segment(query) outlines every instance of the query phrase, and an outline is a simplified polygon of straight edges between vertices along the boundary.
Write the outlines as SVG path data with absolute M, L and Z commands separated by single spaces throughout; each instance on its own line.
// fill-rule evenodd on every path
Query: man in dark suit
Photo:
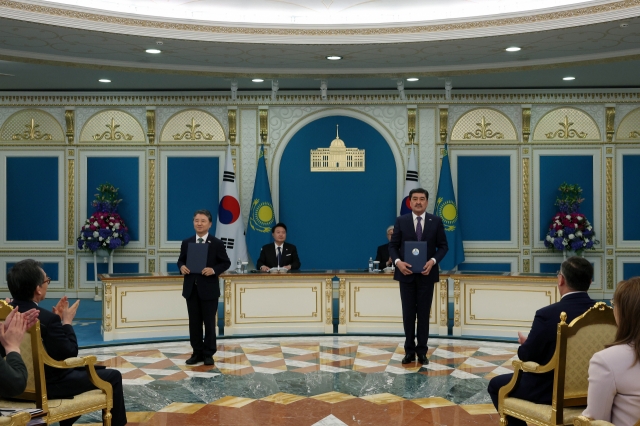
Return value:
M 275 242 L 262 246 L 259 258 L 255 267 L 262 271 L 268 271 L 269 269 L 278 267 L 290 270 L 291 269 L 296 270 L 300 268 L 301 263 L 298 257 L 297 248 L 293 245 L 285 242 L 287 231 L 286 225 L 282 223 L 277 223 L 272 229 L 272 236 Z
M 375 261 L 379 261 L 379 268 L 383 269 L 392 265 L 392 261 L 389 255 L 389 244 L 388 243 L 379 246 L 377 250 Z M 386 234 L 389 242 L 393 233 L 394 226 L 388 226 Z
M 208 210 L 197 210 L 194 214 L 193 222 L 196 235 L 182 241 L 180 254 L 177 263 L 180 272 L 184 275 L 182 296 L 186 299 L 189 319 L 190 342 L 193 349 L 192 355 L 185 363 L 191 365 L 204 361 L 204 365 L 214 365 L 213 356 L 217 350 L 215 330 L 215 320 L 220 292 L 218 276 L 230 268 L 230 262 L 224 245 L 222 241 L 209 234 L 209 230 L 212 225 L 212 216 Z M 190 271 L 187 265 L 189 243 L 207 244 L 208 248 L 207 253 L 206 267 L 200 271 Z M 203 322 L 204 324 L 204 337 L 203 334 Z
M 556 348 L 557 326 L 560 321 L 560 314 L 564 311 L 567 315 L 567 324 L 584 313 L 596 303 L 587 293 L 593 277 L 593 267 L 589 261 L 581 257 L 571 257 L 563 262 L 558 273 L 558 289 L 561 296 L 560 301 L 540 309 L 536 312 L 530 332 L 528 336 L 518 333 L 520 346 L 518 350 L 518 358 L 525 362 L 531 361 L 543 365 L 547 364 L 552 358 Z M 523 373 L 519 384 L 509 396 L 541 404 L 550 404 L 552 399 L 554 371 L 541 374 Z M 514 374 L 506 374 L 492 378 L 487 389 L 496 408 L 498 408 L 498 395 L 499 389 L 510 381 Z M 526 422 L 509 416 L 507 419 L 509 426 L 526 426 Z
M 48 287 L 51 279 L 47 277 L 39 262 L 30 259 L 26 259 L 16 263 L 9 271 L 7 275 L 8 286 L 13 298 L 12 304 L 21 312 L 26 312 L 32 309 L 38 309 L 41 329 L 41 337 L 45 349 L 52 358 L 59 361 L 78 356 L 78 348 L 76 336 L 71 324 L 79 306 L 79 300 L 70 307 L 66 295 L 61 299 L 51 312 L 39 307 L 38 303 L 45 299 Z M 53 399 L 71 398 L 77 395 L 96 388 L 90 380 L 85 368 L 71 369 L 60 369 L 44 365 L 48 398 Z M 120 371 L 112 369 L 100 368 L 95 370 L 99 377 L 111 384 L 113 391 L 112 426 L 125 426 L 127 422 L 123 393 L 122 378 Z M 71 426 L 79 417 L 60 421 L 60 426 Z
M 442 261 L 448 250 L 446 235 L 442 221 L 439 217 L 426 213 L 428 202 L 428 192 L 420 187 L 410 191 L 409 197 L 412 213 L 400 216 L 396 220 L 392 236 L 389 245 L 389 253 L 395 265 L 394 279 L 399 281 L 403 315 L 403 322 L 405 334 L 405 356 L 402 361 L 403 365 L 415 361 L 417 354 L 418 362 L 422 364 L 428 364 L 427 353 L 427 343 L 429 332 L 429 320 L 435 282 L 439 282 L 439 269 L 437 264 Z M 427 241 L 427 262 L 422 268 L 422 273 L 413 273 L 410 269 L 412 265 L 404 261 L 404 246 L 406 241 Z M 417 337 L 416 334 L 416 316 L 417 318 Z
M 17 309 L 13 309 L 7 316 L 4 322 L 0 324 L 0 396 L 5 398 L 18 396 L 24 392 L 27 384 L 28 372 L 20 353 L 20 345 L 26 331 L 37 322 L 38 312 L 35 308 L 21 314 Z M 4 309 L 8 309 L 5 301 L 0 301 L 0 304 L 4 304 Z

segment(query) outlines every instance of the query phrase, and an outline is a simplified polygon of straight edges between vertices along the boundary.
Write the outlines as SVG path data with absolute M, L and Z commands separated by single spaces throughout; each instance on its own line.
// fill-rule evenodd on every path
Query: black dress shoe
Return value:
M 418 363 L 425 365 L 428 365 L 429 363 L 429 361 L 425 354 L 419 354 L 417 355 Z
M 416 358 L 415 355 L 416 354 L 406 354 L 402 360 L 402 364 L 408 364 L 414 362 Z
M 198 363 L 204 361 L 204 359 L 202 355 L 199 355 L 193 354 L 190 358 L 185 361 L 185 364 L 189 365 L 193 365 Z
M 204 365 L 214 365 L 214 361 L 212 356 L 205 356 L 204 359 Z

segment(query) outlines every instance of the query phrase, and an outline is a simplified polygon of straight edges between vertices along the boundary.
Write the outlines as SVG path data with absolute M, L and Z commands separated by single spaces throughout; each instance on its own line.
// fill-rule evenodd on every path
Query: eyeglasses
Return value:
M 51 278 L 50 277 L 46 277 L 42 284 L 42 285 L 46 284 L 49 285 L 51 281 Z
M 612 298 L 610 301 L 610 305 L 613 309 L 614 305 L 614 301 Z
M 561 270 L 557 270 L 556 272 L 556 276 L 561 276 L 562 274 Z

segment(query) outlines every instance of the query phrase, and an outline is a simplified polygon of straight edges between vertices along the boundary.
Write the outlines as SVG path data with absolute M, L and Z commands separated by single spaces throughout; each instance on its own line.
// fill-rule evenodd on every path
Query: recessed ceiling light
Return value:
M 511 52 L 516 52 L 521 50 L 521 48 L 516 46 L 511 46 L 513 47 L 509 47 L 505 49 L 506 51 Z
M 157 49 L 146 49 L 146 53 L 154 54 L 158 54 L 161 53 L 161 50 Z
M 419 78 L 413 77 L 405 79 L 410 82 L 414 82 L 419 80 Z
M 342 58 L 342 56 L 332 55 L 328 56 L 326 56 L 326 59 L 334 61 L 341 60 Z
M 255 78 L 251 80 L 253 81 L 252 82 L 256 83 L 260 83 L 264 81 L 263 79 L 259 78 Z
M 563 77 L 563 80 L 568 81 L 575 80 L 575 77 L 571 76 L 566 76 L 568 77 Z
M 111 83 L 111 80 L 107 79 L 99 79 L 98 81 L 102 83 Z

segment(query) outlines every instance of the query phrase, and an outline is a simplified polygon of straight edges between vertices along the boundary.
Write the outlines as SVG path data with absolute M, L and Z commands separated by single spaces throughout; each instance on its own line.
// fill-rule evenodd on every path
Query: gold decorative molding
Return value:
M 612 259 L 606 259 L 606 284 L 607 290 L 613 290 L 614 288 L 614 260 Z
M 494 138 L 499 140 L 504 139 L 503 133 L 499 132 L 494 132 L 488 128 L 491 124 L 491 123 L 486 122 L 486 118 L 482 115 L 481 122 L 476 124 L 479 128 L 474 132 L 468 132 L 463 135 L 463 139 L 490 139 Z
M 212 140 L 213 136 L 208 133 L 204 134 L 201 130 L 196 130 L 200 125 L 195 123 L 195 118 L 191 118 L 191 124 L 187 124 L 185 125 L 189 130 L 181 134 L 180 133 L 173 135 L 173 139 L 177 141 L 185 139 L 188 140 Z
M 328 277 L 325 281 L 325 285 L 326 303 L 327 304 L 326 311 L 326 324 L 331 326 L 333 320 L 332 315 L 332 303 L 333 299 L 332 294 L 333 294 L 332 279 Z
M 149 151 L 149 155 L 151 156 L 155 156 L 155 149 L 150 149 Z
M 606 125 L 606 141 L 611 144 L 615 131 L 614 124 L 616 111 L 614 106 L 606 107 L 605 117 Z
M 149 245 L 155 245 L 155 227 L 156 225 L 155 220 L 156 208 L 155 191 L 156 185 L 155 178 L 156 180 L 155 171 L 155 159 L 148 159 L 148 165 L 149 169 L 148 173 L 149 187 L 148 185 L 149 213 L 148 219 L 149 225 L 149 235 L 148 237 Z
M 237 108 L 229 108 L 227 114 L 228 118 L 229 134 L 229 140 L 231 145 L 236 145 L 237 127 L 236 122 Z
M 531 132 L 530 126 L 531 112 L 531 108 L 522 108 L 522 141 L 526 143 L 530 141 L 529 140 Z
M 150 144 L 155 144 L 155 137 L 156 117 L 156 113 L 155 109 L 149 109 L 146 111 L 147 127 L 147 134 L 148 140 Z
M 606 163 L 605 177 L 606 183 L 606 233 L 607 231 L 606 241 L 607 245 L 613 245 L 613 175 L 613 157 L 606 157 L 605 161 Z
M 346 317 L 345 319 L 346 310 L 344 306 L 346 298 L 346 279 L 340 277 L 339 284 L 339 304 L 341 307 L 339 317 L 339 325 L 346 325 Z
M 231 280 L 226 279 L 224 280 L 225 290 L 224 294 L 225 300 L 224 306 L 225 312 L 225 326 L 231 326 Z
M 70 248 L 69 247 L 67 254 L 70 255 L 74 255 L 75 251 L 74 249 Z
M 530 250 L 523 250 L 523 255 L 527 256 L 530 255 Z
M 74 216 L 75 208 L 75 159 L 68 159 L 68 168 L 67 173 L 68 181 L 68 200 L 67 204 L 68 210 L 67 214 L 68 218 L 67 227 L 68 241 L 68 245 L 75 245 L 76 238 L 75 235 L 75 214 Z
M 149 249 L 148 251 L 148 255 L 153 256 L 155 255 L 155 250 L 153 249 Z
M 640 132 L 636 131 L 631 131 L 629 135 L 630 140 L 631 139 L 635 139 L 640 138 Z
M 441 304 L 440 319 L 440 326 L 447 327 L 448 314 L 447 316 L 448 306 L 447 294 L 448 292 L 448 281 L 446 278 L 440 280 L 440 294 L 441 298 L 440 302 Z
M 523 259 L 523 272 L 525 273 L 529 273 L 530 271 L 530 259 Z
M 607 255 L 612 256 L 614 254 L 614 250 L 612 249 L 607 249 L 606 252 Z
M 75 117 L 75 110 L 71 109 L 67 109 L 69 110 L 65 110 L 66 133 L 67 139 L 69 144 L 73 144 L 74 142 Z
M 115 130 L 121 125 L 115 124 L 115 120 L 116 119 L 112 118 L 110 124 L 105 125 L 109 130 L 104 132 L 101 134 L 96 134 L 92 136 L 95 141 L 99 141 L 103 139 L 107 141 L 125 140 L 129 141 L 133 139 L 133 135 L 125 134 L 120 131 Z
M 441 143 L 445 143 L 447 142 L 448 128 L 448 109 L 446 108 L 440 108 L 439 110 L 440 126 L 439 132 L 440 136 L 440 141 Z
M 67 259 L 67 289 L 74 289 L 75 287 L 75 259 Z
M 607 147 L 606 150 L 606 154 L 612 154 L 613 152 L 613 148 L 609 147 Z
M 31 117 L 30 123 L 24 126 L 28 129 L 20 133 L 16 133 L 12 135 L 12 140 L 39 140 L 48 141 L 52 140 L 52 135 L 48 133 L 42 133 L 36 128 L 41 127 L 37 124 L 35 124 L 35 119 Z
M 557 139 L 555 138 L 566 139 L 575 138 L 584 139 L 587 137 L 587 133 L 583 132 L 579 132 L 574 129 L 569 129 L 574 123 L 569 121 L 568 116 L 565 116 L 564 121 L 559 123 L 558 124 L 562 127 L 554 132 L 545 133 L 545 136 L 549 139 Z
M 415 144 L 416 128 L 416 108 L 407 108 L 408 126 L 408 145 L 412 145 Z
M 530 245 L 530 206 L 529 201 L 530 197 L 529 170 L 530 158 L 522 158 L 522 186 L 523 230 L 523 245 Z
M 104 326 L 104 330 L 108 332 L 112 330 L 111 321 L 112 315 L 111 317 L 112 288 L 111 290 L 112 284 L 108 282 L 104 284 L 104 291 L 105 309 Z
M 70 156 L 74 156 L 75 155 L 75 151 L 73 149 L 69 149 L 68 151 L 68 155 Z
M 148 259 L 148 272 L 151 273 L 155 272 L 156 264 L 156 260 L 154 259 Z
M 454 325 L 455 327 L 459 327 L 461 326 L 460 319 L 460 305 L 459 307 L 460 299 L 460 280 L 458 279 L 454 279 L 454 305 L 455 309 L 454 314 Z
M 260 128 L 259 132 L 261 144 L 267 144 L 268 136 L 268 109 L 259 109 L 259 118 Z

